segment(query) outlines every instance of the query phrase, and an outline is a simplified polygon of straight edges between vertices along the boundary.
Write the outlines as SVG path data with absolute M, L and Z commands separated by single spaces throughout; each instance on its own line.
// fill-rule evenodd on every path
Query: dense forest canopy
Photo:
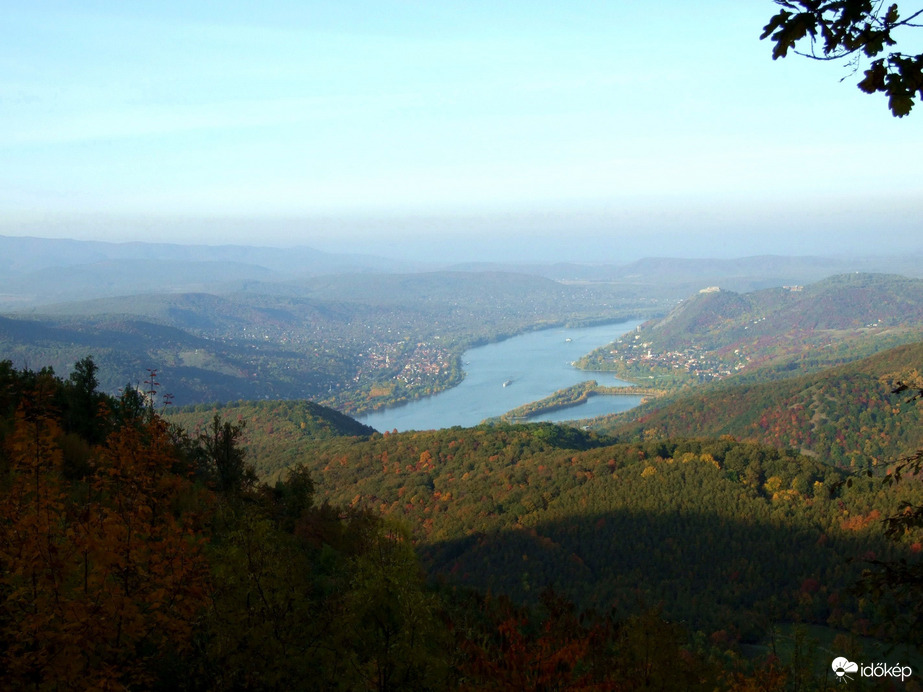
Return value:
M 905 502 L 919 504 L 920 484 L 906 481 L 893 488 L 796 454 L 733 441 L 668 439 L 628 444 L 571 428 L 540 424 L 381 435 L 350 424 L 339 413 L 313 405 L 260 405 L 263 424 L 251 427 L 231 409 L 195 412 L 201 425 L 185 430 L 163 420 L 145 393 L 129 387 L 117 398 L 97 392 L 97 365 L 87 357 L 68 379 L 0 364 L 0 640 L 6 686 L 11 689 L 72 685 L 118 689 L 325 689 L 334 683 L 352 689 L 670 689 L 745 689 L 759 679 L 767 690 L 809 685 L 815 674 L 768 654 L 766 634 L 788 622 L 814 623 L 849 647 L 871 646 L 860 635 L 908 642 L 917 621 L 898 616 L 906 599 L 887 591 L 861 599 L 852 589 L 868 561 L 918 560 L 921 548 L 913 533 L 885 540 L 879 522 Z M 301 432 L 269 446 L 272 418 Z M 251 463 L 270 473 L 276 480 L 259 480 Z M 657 649 L 653 663 L 641 652 Z

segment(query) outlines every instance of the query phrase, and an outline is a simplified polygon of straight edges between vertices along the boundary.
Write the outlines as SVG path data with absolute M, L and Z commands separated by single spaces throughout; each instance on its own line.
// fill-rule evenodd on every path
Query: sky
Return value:
M 7 2 L 0 28 L 0 234 L 107 240 L 292 246 L 424 258 L 515 260 L 627 261 L 642 256 L 720 256 L 921 252 L 923 105 L 905 119 L 892 118 L 883 97 L 861 94 L 847 66 L 792 57 L 773 62 L 770 44 L 758 37 L 777 7 L 768 0 L 663 0 L 657 3 L 446 0 L 198 2 L 50 2 Z

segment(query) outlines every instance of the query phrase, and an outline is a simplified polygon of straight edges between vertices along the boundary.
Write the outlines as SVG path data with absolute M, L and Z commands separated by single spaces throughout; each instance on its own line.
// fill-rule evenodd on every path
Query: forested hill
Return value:
M 608 436 L 550 424 L 485 426 L 392 434 L 367 433 L 347 426 L 346 437 L 333 437 L 323 423 L 312 432 L 311 416 L 329 419 L 328 413 L 303 404 L 242 403 L 218 411 L 224 420 L 247 422 L 243 438 L 250 462 L 270 481 L 281 478 L 293 464 L 306 464 L 322 500 L 404 519 L 412 529 L 428 571 L 450 585 L 466 585 L 532 602 L 548 585 L 583 606 L 628 612 L 658 603 L 667 617 L 707 631 L 725 628 L 746 640 L 759 639 L 766 618 L 824 623 L 846 629 L 861 621 L 864 631 L 887 635 L 887 626 L 876 630 L 867 623 L 880 620 L 879 605 L 863 604 L 845 591 L 863 570 L 863 560 L 906 554 L 911 545 L 884 541 L 879 519 L 894 511 L 901 498 L 915 501 L 921 486 L 913 481 L 892 489 L 862 475 L 834 468 L 826 459 L 730 439 L 680 439 L 676 437 L 641 440 L 621 443 Z M 923 345 L 891 351 L 865 363 L 827 374 L 848 396 L 864 375 L 882 386 L 885 399 L 893 378 L 913 374 L 904 367 L 923 353 Z M 890 403 L 862 421 L 861 440 L 914 439 L 902 434 L 920 421 L 915 407 L 894 415 Z M 200 407 L 171 416 L 188 427 L 207 423 L 214 411 Z M 823 401 L 823 378 L 800 378 Z M 724 401 L 717 405 L 734 411 L 734 404 Z M 843 415 L 831 406 L 829 415 Z
M 864 468 L 868 464 L 885 464 L 923 445 L 923 411 L 917 406 L 898 406 L 903 399 L 891 393 L 896 383 L 917 381 L 923 368 L 923 342 L 895 348 L 865 359 L 812 374 L 776 381 L 739 384 L 722 383 L 664 404 L 653 402 L 644 409 L 630 412 L 593 424 L 594 429 L 626 439 L 656 436 L 710 436 L 731 435 L 739 439 L 751 440 L 781 448 L 798 449 L 823 461 L 843 466 Z
M 533 602 L 549 586 L 584 606 L 630 613 L 659 603 L 666 617 L 706 631 L 726 628 L 749 640 L 759 639 L 765 618 L 826 623 L 845 628 L 856 617 L 871 619 L 877 606 L 863 605 L 844 591 L 861 573 L 860 557 L 904 555 L 909 545 L 888 544 L 876 520 L 919 491 L 917 484 L 907 484 L 895 491 L 862 476 L 849 489 L 841 484 L 846 475 L 821 462 L 795 454 L 728 440 L 668 440 L 624 445 L 577 430 L 541 424 L 521 426 L 489 426 L 299 442 L 290 454 L 308 466 L 320 497 L 335 504 L 368 509 L 409 522 L 428 570 L 451 585 L 467 585 Z
M 923 338 L 923 280 L 888 274 L 847 274 L 832 277 L 811 285 L 793 285 L 740 294 L 715 286 L 707 287 L 680 303 L 663 318 L 655 318 L 642 325 L 636 332 L 581 359 L 580 366 L 592 370 L 613 370 L 630 379 L 655 380 L 658 386 L 693 383 L 722 378 L 764 366 L 795 363 L 797 371 L 818 370 Z M 778 370 L 775 375 L 792 373 Z
M 746 337 L 751 339 L 798 330 L 840 330 L 879 327 L 884 328 L 904 327 L 923 322 L 923 280 L 883 274 L 846 274 L 832 277 L 807 286 L 795 286 L 767 289 L 743 295 L 721 290 L 702 292 L 685 301 L 663 319 L 653 321 L 642 330 L 645 341 L 651 339 L 657 348 L 677 348 L 694 344 L 715 348 Z
M 285 470 L 303 461 L 305 444 L 340 437 L 369 437 L 375 430 L 335 410 L 309 401 L 293 401 L 242 401 L 225 404 L 192 406 L 168 412 L 167 420 L 191 432 L 206 429 L 216 414 L 222 420 L 244 425 L 242 436 L 248 452 L 248 459 L 258 474 L 265 477 L 283 475 Z
M 247 425 L 262 431 L 265 435 L 278 437 L 282 442 L 294 437 L 293 433 L 297 430 L 299 438 L 322 439 L 346 436 L 369 436 L 377 431 L 333 409 L 305 400 L 280 400 L 276 401 L 241 401 L 224 404 L 190 406 L 168 412 L 167 419 L 187 429 L 217 414 L 223 419 L 246 421 Z

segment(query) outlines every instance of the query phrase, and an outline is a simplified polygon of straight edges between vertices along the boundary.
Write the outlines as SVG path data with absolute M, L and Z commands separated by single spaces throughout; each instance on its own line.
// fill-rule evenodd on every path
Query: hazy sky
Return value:
M 357 251 L 433 253 L 588 260 L 651 255 L 708 255 L 921 250 L 923 106 L 902 121 L 891 117 L 883 97 L 862 95 L 844 66 L 792 58 L 774 62 L 759 33 L 777 7 L 768 0 L 664 0 L 660 2 L 428 1 L 156 2 L 30 2 L 5 2 L 0 30 L 0 233 L 120 240 L 303 245 Z

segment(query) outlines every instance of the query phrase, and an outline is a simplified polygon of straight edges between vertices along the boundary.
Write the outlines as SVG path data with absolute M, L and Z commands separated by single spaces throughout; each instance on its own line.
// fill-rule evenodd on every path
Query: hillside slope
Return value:
M 796 363 L 799 370 L 825 368 L 907 342 L 919 340 L 923 334 L 923 280 L 885 274 L 851 274 L 832 277 L 811 285 L 767 289 L 741 295 L 712 286 L 681 302 L 663 318 L 652 319 L 639 327 L 638 331 L 581 359 L 580 366 L 589 370 L 611 370 L 634 380 L 654 380 L 661 384 L 681 385 L 721 379 L 763 366 Z
M 900 405 L 902 397 L 891 393 L 897 381 L 915 381 L 923 370 L 923 342 L 895 348 L 865 359 L 812 374 L 775 381 L 734 385 L 729 381 L 666 403 L 654 402 L 643 409 L 592 423 L 593 429 L 625 439 L 659 436 L 730 436 L 783 448 L 794 448 L 828 463 L 855 468 L 885 464 L 923 445 L 923 407 Z
M 835 276 L 810 285 L 766 289 L 746 294 L 720 290 L 700 293 L 683 302 L 663 319 L 653 321 L 641 329 L 644 340 L 650 339 L 654 348 L 663 350 L 695 345 L 705 348 L 719 348 L 740 339 L 784 334 L 794 331 L 841 330 L 903 327 L 923 322 L 923 280 L 884 274 L 848 274 Z
M 840 485 L 845 476 L 831 467 L 797 454 L 726 440 L 668 440 L 631 445 L 548 424 L 472 428 L 295 442 L 288 456 L 307 464 L 321 500 L 401 518 L 413 529 L 429 572 L 450 584 L 472 586 L 531 602 L 548 586 L 585 606 L 629 612 L 661 603 L 665 618 L 685 620 L 693 630 L 732 626 L 746 638 L 757 639 L 769 619 L 797 619 L 846 627 L 862 606 L 844 591 L 861 573 L 861 557 L 906 555 L 910 546 L 887 542 L 876 518 L 894 510 L 901 499 L 919 500 L 919 484 L 906 484 L 894 491 L 871 479 L 857 478 L 850 489 Z
M 261 477 L 278 477 L 294 465 L 304 462 L 304 445 L 340 437 L 366 437 L 375 434 L 375 430 L 333 409 L 305 400 L 290 401 L 247 401 L 233 402 L 222 405 L 198 405 L 170 411 L 165 416 L 168 421 L 181 427 L 195 435 L 200 430 L 204 430 L 216 414 L 224 421 L 244 424 L 243 440 L 247 451 L 247 460 Z

